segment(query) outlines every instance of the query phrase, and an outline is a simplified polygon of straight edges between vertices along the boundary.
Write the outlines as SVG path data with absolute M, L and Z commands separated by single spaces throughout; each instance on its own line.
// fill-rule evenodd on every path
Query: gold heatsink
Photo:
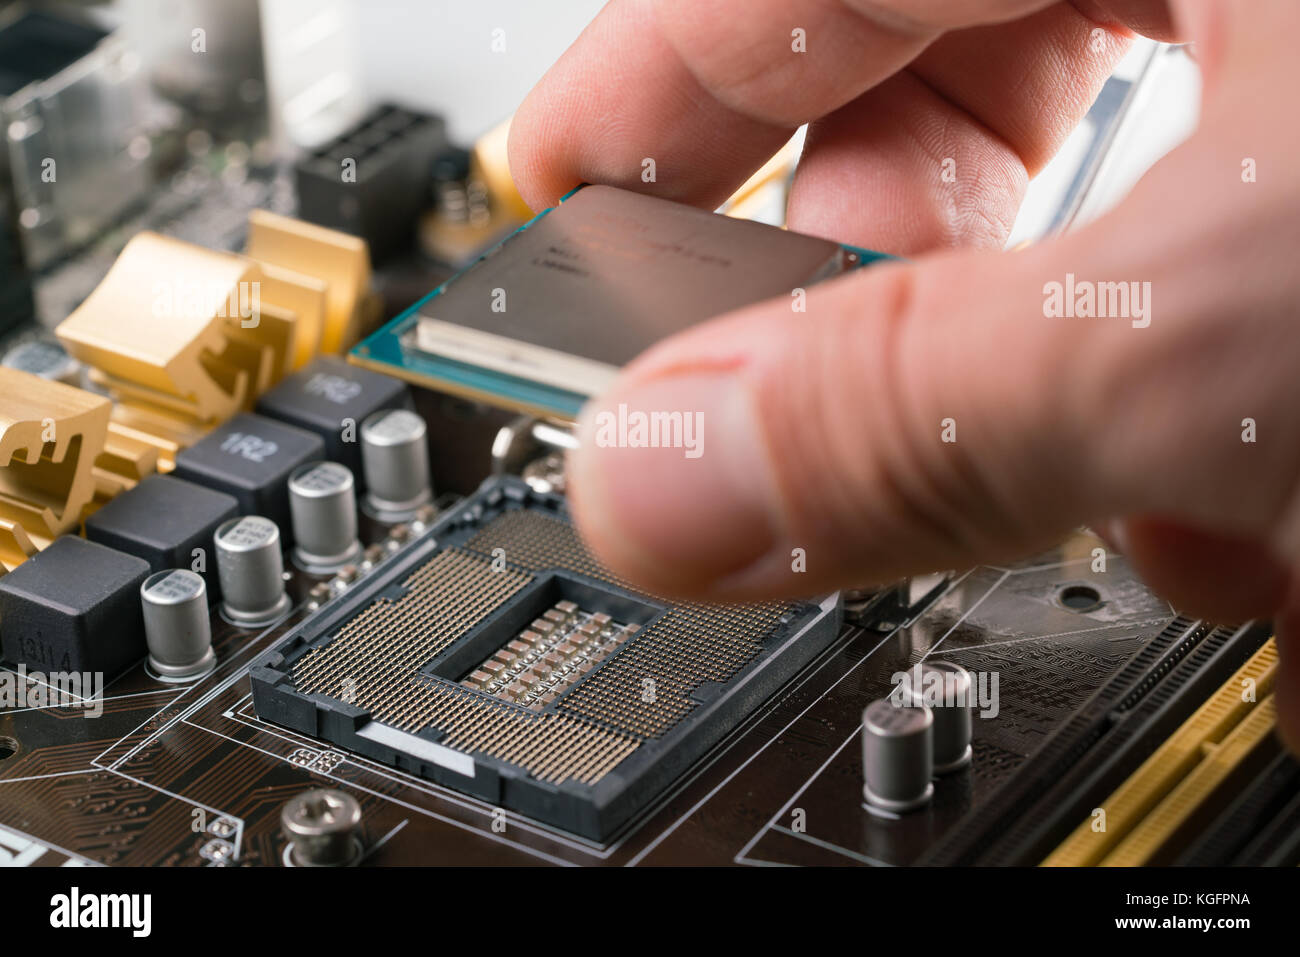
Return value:
M 84 515 L 154 472 L 172 470 L 177 452 L 197 441 L 215 424 L 253 406 L 258 395 L 322 351 L 337 352 L 349 347 L 379 314 L 379 299 L 372 289 L 368 247 L 362 239 L 274 214 L 256 210 L 250 216 L 246 255 L 216 251 L 148 231 L 131 238 L 99 286 L 54 332 L 68 353 L 88 366 L 87 376 L 107 397 L 0 366 L 0 574 L 16 566 L 60 534 L 76 527 Z
M 0 519 L 0 576 L 12 570 L 37 551 L 36 545 L 20 525 L 5 519 Z
M 93 475 L 97 499 L 105 501 L 153 471 L 170 471 L 178 451 L 198 440 L 214 424 L 252 406 L 258 395 L 322 351 L 336 352 L 351 345 L 377 312 L 378 298 L 370 289 L 371 270 L 364 240 L 261 210 L 250 214 L 246 255 L 216 251 L 147 231 L 132 237 L 100 285 L 55 331 L 66 351 L 89 366 L 89 380 L 114 400 L 108 443 Z
M 105 278 L 78 309 L 59 325 L 55 333 L 69 353 L 94 368 L 97 381 L 115 395 L 168 409 L 204 422 L 230 417 L 249 403 L 256 385 L 268 377 L 272 348 L 241 331 L 241 324 L 258 322 L 259 273 L 255 265 L 242 257 L 210 250 L 146 231 L 129 241 Z
M 103 502 L 132 487 L 142 479 L 158 470 L 160 460 L 160 453 L 155 438 L 139 434 L 134 430 L 118 422 L 110 420 L 103 452 L 96 460 L 94 469 L 95 499 Z M 175 464 L 169 456 L 166 470 Z
M 298 286 L 291 291 L 294 297 L 305 295 L 312 289 L 318 289 L 322 297 L 323 313 L 313 313 L 316 317 L 303 332 L 304 343 L 310 343 L 308 356 L 319 352 L 337 354 L 351 347 L 376 315 L 379 304 L 378 298 L 370 290 L 371 270 L 367 243 L 355 236 L 263 210 L 250 212 L 245 254 L 260 264 L 269 281 L 280 284 L 266 290 L 287 308 L 292 308 L 288 285 Z
M 102 396 L 14 369 L 0 367 L 0 562 L 10 567 L 52 538 L 75 527 L 95 491 L 94 465 L 105 445 L 111 403 Z

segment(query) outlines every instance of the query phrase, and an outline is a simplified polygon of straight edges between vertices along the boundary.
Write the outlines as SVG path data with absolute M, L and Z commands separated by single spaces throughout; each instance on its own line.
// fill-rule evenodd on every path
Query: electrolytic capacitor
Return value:
M 933 716 L 927 707 L 901 707 L 887 698 L 875 701 L 864 710 L 862 736 L 863 754 L 864 798 L 870 808 L 891 812 L 903 812 L 920 807 L 929 802 L 933 794 Z
M 907 706 L 927 706 L 933 711 L 934 773 L 941 775 L 959 770 L 970 764 L 972 753 L 972 679 L 966 669 L 954 663 L 936 660 L 924 662 L 908 671 L 908 680 L 902 689 L 903 704 Z
M 295 541 L 294 560 L 307 571 L 320 574 L 329 574 L 360 559 L 361 548 L 357 535 L 355 484 L 350 470 L 338 463 L 321 461 L 305 464 L 291 474 L 288 483 L 292 526 Z
M 361 424 L 361 452 L 366 485 L 365 504 L 366 510 L 382 521 L 393 522 L 409 520 L 420 506 L 431 500 L 430 471 L 424 419 L 416 413 L 403 409 L 388 409 L 374 413 Z
M 276 523 L 262 516 L 249 515 L 228 520 L 217 528 L 214 538 L 219 579 L 222 593 L 222 614 L 233 623 L 244 627 L 266 624 L 280 617 L 291 605 L 285 590 L 283 575 L 284 571 L 280 532 Z
M 181 681 L 206 673 L 216 664 L 212 648 L 209 612 L 205 582 L 201 575 L 185 569 L 169 569 L 152 574 L 142 583 L 140 589 L 149 663 L 155 674 L 164 680 Z

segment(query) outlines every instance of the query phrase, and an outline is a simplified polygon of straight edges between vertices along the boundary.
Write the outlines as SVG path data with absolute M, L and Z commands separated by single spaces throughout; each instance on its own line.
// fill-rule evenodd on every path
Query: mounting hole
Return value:
M 1094 610 L 1102 604 L 1102 594 L 1093 586 L 1085 584 L 1072 584 L 1062 587 L 1058 593 L 1058 600 L 1061 605 L 1069 610 L 1082 613 Z
M 6 736 L 0 736 L 0 760 L 6 759 L 16 754 L 20 748 L 20 744 L 16 739 Z

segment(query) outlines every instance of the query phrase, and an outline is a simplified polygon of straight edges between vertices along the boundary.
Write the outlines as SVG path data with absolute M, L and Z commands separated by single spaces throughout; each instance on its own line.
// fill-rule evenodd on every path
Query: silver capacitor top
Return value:
M 170 569 L 151 574 L 141 585 L 142 608 L 149 662 L 155 674 L 164 680 L 180 681 L 206 673 L 215 665 L 215 655 L 212 649 L 210 623 L 205 582 L 201 575 L 185 569 Z
M 873 702 L 864 710 L 862 738 L 863 754 L 864 798 L 869 808 L 891 812 L 903 812 L 923 806 L 931 799 L 934 790 L 932 782 L 933 718 L 928 707 L 901 707 L 886 697 Z
M 934 723 L 934 773 L 945 774 L 960 770 L 970 764 L 972 753 L 972 733 L 973 689 L 971 675 L 962 666 L 948 661 L 935 660 L 922 662 L 908 671 L 900 689 L 903 704 L 907 706 L 928 706 L 932 712 Z
M 319 461 L 302 465 L 291 473 L 288 483 L 291 518 L 295 542 L 294 560 L 306 570 L 314 573 L 329 574 L 360 559 L 361 548 L 357 535 L 355 484 L 351 471 L 340 463 Z
M 416 413 L 405 409 L 390 409 L 377 412 L 366 418 L 361 427 L 361 453 L 366 484 L 365 505 L 368 511 L 383 521 L 405 521 L 411 518 L 417 509 L 431 500 L 430 469 L 426 436 L 427 430 L 423 418 Z
M 232 623 L 243 626 L 261 625 L 271 622 L 287 611 L 290 604 L 284 585 L 284 571 L 280 532 L 275 522 L 262 516 L 249 515 L 228 520 L 218 527 L 214 536 L 219 579 L 223 597 L 222 612 Z

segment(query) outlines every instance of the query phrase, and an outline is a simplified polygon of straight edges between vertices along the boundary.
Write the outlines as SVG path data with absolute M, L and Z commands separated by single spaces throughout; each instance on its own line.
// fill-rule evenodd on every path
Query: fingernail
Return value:
M 580 448 L 570 463 L 572 504 L 585 534 L 614 569 L 643 585 L 702 592 L 710 583 L 749 567 L 768 553 L 778 539 L 780 519 L 776 486 L 754 400 L 742 379 L 733 373 L 687 373 L 641 382 L 590 403 L 580 419 Z

